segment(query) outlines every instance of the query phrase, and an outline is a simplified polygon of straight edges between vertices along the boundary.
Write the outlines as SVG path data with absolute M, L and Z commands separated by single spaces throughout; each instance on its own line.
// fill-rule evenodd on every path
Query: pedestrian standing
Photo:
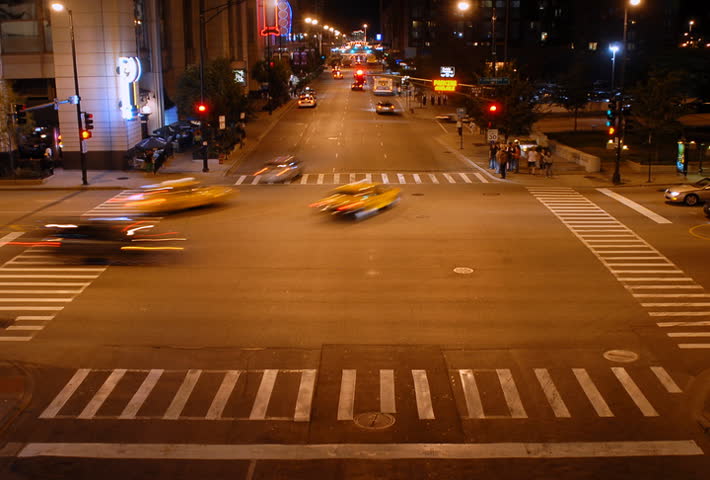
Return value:
M 53 152 L 52 148 L 48 146 L 45 150 L 43 155 L 45 166 L 46 171 L 51 175 L 53 174 L 54 165 L 53 156 Z
M 501 147 L 498 152 L 497 156 L 498 164 L 498 169 L 501 175 L 501 178 L 506 179 L 506 173 L 508 166 L 508 153 L 505 148 L 506 147 Z
M 516 140 L 515 139 L 513 146 L 514 168 L 516 174 L 519 173 L 520 162 L 521 156 L 521 149 L 518 141 Z
M 425 107 L 427 102 L 427 96 L 425 95 L 423 95 L 422 100 L 422 106 Z
M 539 158 L 539 154 L 536 147 L 528 149 L 527 154 L 527 159 L 529 174 L 534 175 L 536 174 L 536 170 L 537 164 Z
M 433 107 L 435 104 L 435 96 L 432 94 L 430 98 L 431 104 Z
M 496 143 L 493 141 L 490 142 L 489 153 L 489 169 L 496 169 L 496 163 L 497 159 L 496 156 L 498 151 L 498 147 Z
M 546 178 L 552 178 L 553 176 L 552 170 L 553 164 L 552 156 L 551 152 L 547 147 L 544 151 L 543 155 L 545 164 L 545 174 Z

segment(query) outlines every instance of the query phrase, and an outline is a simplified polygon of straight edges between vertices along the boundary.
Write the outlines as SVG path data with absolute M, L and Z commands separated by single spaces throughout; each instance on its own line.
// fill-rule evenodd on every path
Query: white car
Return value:
M 298 103 L 298 108 L 315 108 L 317 103 L 315 97 L 311 96 L 304 96 L 299 98 Z
M 705 202 L 710 201 L 710 177 L 706 177 L 692 184 L 687 184 L 670 187 L 666 189 L 664 194 L 666 201 L 672 202 L 683 203 L 690 206 L 694 206 L 701 202 Z
M 302 174 L 302 167 L 300 162 L 292 155 L 286 155 L 277 157 L 265 163 L 264 167 L 258 171 L 254 173 L 254 176 L 260 176 L 260 183 L 265 183 L 270 184 L 277 183 L 281 183 L 292 180 Z

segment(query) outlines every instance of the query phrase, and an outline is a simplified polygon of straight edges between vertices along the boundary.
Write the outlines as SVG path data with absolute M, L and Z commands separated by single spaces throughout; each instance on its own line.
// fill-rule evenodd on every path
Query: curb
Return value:
M 0 436 L 4 434 L 21 413 L 27 408 L 31 401 L 34 387 L 34 381 L 32 376 L 28 370 L 12 362 L 3 362 L 0 366 L 0 403 Z

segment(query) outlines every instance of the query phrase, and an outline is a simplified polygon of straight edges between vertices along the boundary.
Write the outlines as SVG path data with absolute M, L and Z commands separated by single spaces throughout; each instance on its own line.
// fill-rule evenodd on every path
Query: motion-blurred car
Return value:
M 364 89 L 364 84 L 356 82 L 353 82 L 351 86 L 351 90 L 356 91 L 363 91 Z
M 444 114 L 436 115 L 435 118 L 438 122 L 439 121 L 447 123 L 456 123 L 457 121 L 457 116 L 454 112 L 449 114 Z
M 700 202 L 706 202 L 710 200 L 710 177 L 705 177 L 697 182 L 690 184 L 685 184 L 667 188 L 664 195 L 667 202 L 684 203 L 692 207 Z
M 289 181 L 297 177 L 302 174 L 302 167 L 301 162 L 291 155 L 287 156 L 279 156 L 265 163 L 264 167 L 258 171 L 254 173 L 254 176 L 260 176 L 260 182 L 269 184 L 278 183 Z
M 376 113 L 381 114 L 391 114 L 395 113 L 395 106 L 393 103 L 389 102 L 378 102 L 376 106 Z
M 228 186 L 215 185 L 211 186 L 202 185 L 193 177 L 167 181 L 152 185 L 143 186 L 141 192 L 129 196 L 125 202 L 126 208 L 143 213 L 160 213 L 177 211 L 221 203 L 225 201 L 235 193 L 234 189 Z
M 363 181 L 339 186 L 327 197 L 309 206 L 313 208 L 317 208 L 321 211 L 330 213 L 334 215 L 349 216 L 359 219 L 372 215 L 397 204 L 400 200 L 400 189 L 385 184 L 365 182 Z
M 705 215 L 709 218 L 710 218 L 710 202 L 706 202 L 703 208 L 703 211 Z
M 317 103 L 315 97 L 308 95 L 307 95 L 300 97 L 298 100 L 298 108 L 315 108 Z
M 44 225 L 45 240 L 42 241 L 58 255 L 105 261 L 121 260 L 152 252 L 172 252 L 184 250 L 185 238 L 175 232 L 157 232 L 155 222 L 125 217 L 102 217 L 62 220 Z
M 344 75 L 343 74 L 340 70 L 337 70 L 332 72 L 333 79 L 340 79 L 340 80 L 344 79 Z

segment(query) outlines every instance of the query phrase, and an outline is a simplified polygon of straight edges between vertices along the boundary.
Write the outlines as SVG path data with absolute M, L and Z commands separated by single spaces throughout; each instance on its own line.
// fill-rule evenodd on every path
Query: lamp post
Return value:
M 615 64 L 616 54 L 619 50 L 619 46 L 615 44 L 609 45 L 609 49 L 612 53 L 612 60 L 611 81 L 611 89 L 613 92 L 615 85 Z
M 82 174 L 82 185 L 88 185 L 87 172 L 87 160 L 84 145 L 85 140 L 82 137 L 82 124 L 81 103 L 78 78 L 75 39 L 73 17 L 72 10 L 67 8 L 61 3 L 53 3 L 51 6 L 55 12 L 61 12 L 66 10 L 69 18 L 71 44 L 73 68 L 74 85 L 76 100 L 76 107 L 77 121 L 80 155 L 80 162 Z
M 367 32 L 368 24 L 363 24 L 364 32 L 364 42 L 367 43 Z

